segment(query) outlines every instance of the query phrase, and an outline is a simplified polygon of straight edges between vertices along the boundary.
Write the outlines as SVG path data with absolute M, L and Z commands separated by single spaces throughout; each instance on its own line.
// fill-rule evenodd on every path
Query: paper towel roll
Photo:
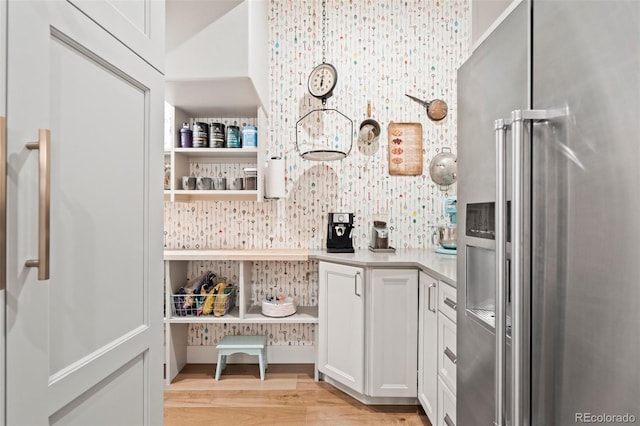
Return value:
M 265 198 L 285 198 L 285 161 L 279 157 L 272 157 L 267 162 L 265 166 Z

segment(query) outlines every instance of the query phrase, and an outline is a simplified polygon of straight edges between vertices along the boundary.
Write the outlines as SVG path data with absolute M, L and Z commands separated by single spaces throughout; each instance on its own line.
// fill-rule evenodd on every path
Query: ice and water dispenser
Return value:
M 465 269 L 466 279 L 466 310 L 483 323 L 493 329 L 495 324 L 496 261 L 495 254 L 495 202 L 466 204 L 465 236 L 478 238 L 479 240 L 465 238 L 467 242 L 465 249 L 466 259 Z M 509 303 L 507 303 L 507 323 L 510 324 Z M 509 216 L 509 205 L 507 205 L 507 219 Z M 509 292 L 507 287 L 507 301 L 509 300 Z M 507 232 L 507 242 L 511 241 Z M 472 243 L 477 240 L 477 244 Z

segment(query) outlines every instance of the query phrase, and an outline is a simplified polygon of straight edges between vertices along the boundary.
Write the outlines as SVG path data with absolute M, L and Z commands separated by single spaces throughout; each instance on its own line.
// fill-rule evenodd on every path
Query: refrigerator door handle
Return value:
M 495 218 L 496 266 L 495 309 L 495 353 L 495 403 L 494 426 L 505 426 L 505 386 L 506 332 L 506 309 L 505 286 L 506 278 L 505 274 L 506 254 L 506 158 L 506 134 L 510 125 L 509 120 L 499 119 L 495 121 L 496 165 L 496 195 Z
M 525 305 L 525 293 L 523 288 L 525 269 L 524 257 L 525 253 L 524 244 L 525 184 L 525 154 L 524 143 L 525 121 L 532 122 L 545 122 L 556 118 L 565 117 L 569 114 L 568 107 L 560 109 L 538 110 L 515 110 L 511 112 L 512 148 L 512 174 L 511 178 L 512 188 L 511 234 L 512 248 L 512 313 L 511 346 L 512 352 L 511 373 L 511 426 L 522 426 L 525 421 L 525 409 L 524 402 L 525 392 L 528 385 L 525 374 Z
M 6 214 L 6 186 L 7 182 L 6 178 L 7 168 L 7 154 L 6 131 L 6 119 L 4 116 L 0 116 L 0 272 L 0 290 L 4 290 L 6 287 Z

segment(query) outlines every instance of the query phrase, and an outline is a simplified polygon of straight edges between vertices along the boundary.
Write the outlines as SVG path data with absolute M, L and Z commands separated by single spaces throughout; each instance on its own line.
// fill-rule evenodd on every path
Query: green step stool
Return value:
M 257 355 L 259 360 L 260 374 L 261 380 L 264 380 L 265 371 L 267 367 L 267 360 L 265 347 L 266 341 L 266 336 L 238 336 L 226 335 L 217 346 L 218 355 L 215 380 L 218 381 L 222 371 L 226 366 L 226 356 L 236 353 L 244 353 L 250 355 Z

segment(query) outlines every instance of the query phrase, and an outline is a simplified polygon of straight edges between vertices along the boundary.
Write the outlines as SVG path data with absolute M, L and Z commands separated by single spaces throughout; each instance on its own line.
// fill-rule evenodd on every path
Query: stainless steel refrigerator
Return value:
M 492 33 L 474 51 L 458 72 L 458 304 L 457 425 L 548 425 L 640 423 L 640 175 L 640 1 L 549 1 L 526 0 L 513 3 Z

